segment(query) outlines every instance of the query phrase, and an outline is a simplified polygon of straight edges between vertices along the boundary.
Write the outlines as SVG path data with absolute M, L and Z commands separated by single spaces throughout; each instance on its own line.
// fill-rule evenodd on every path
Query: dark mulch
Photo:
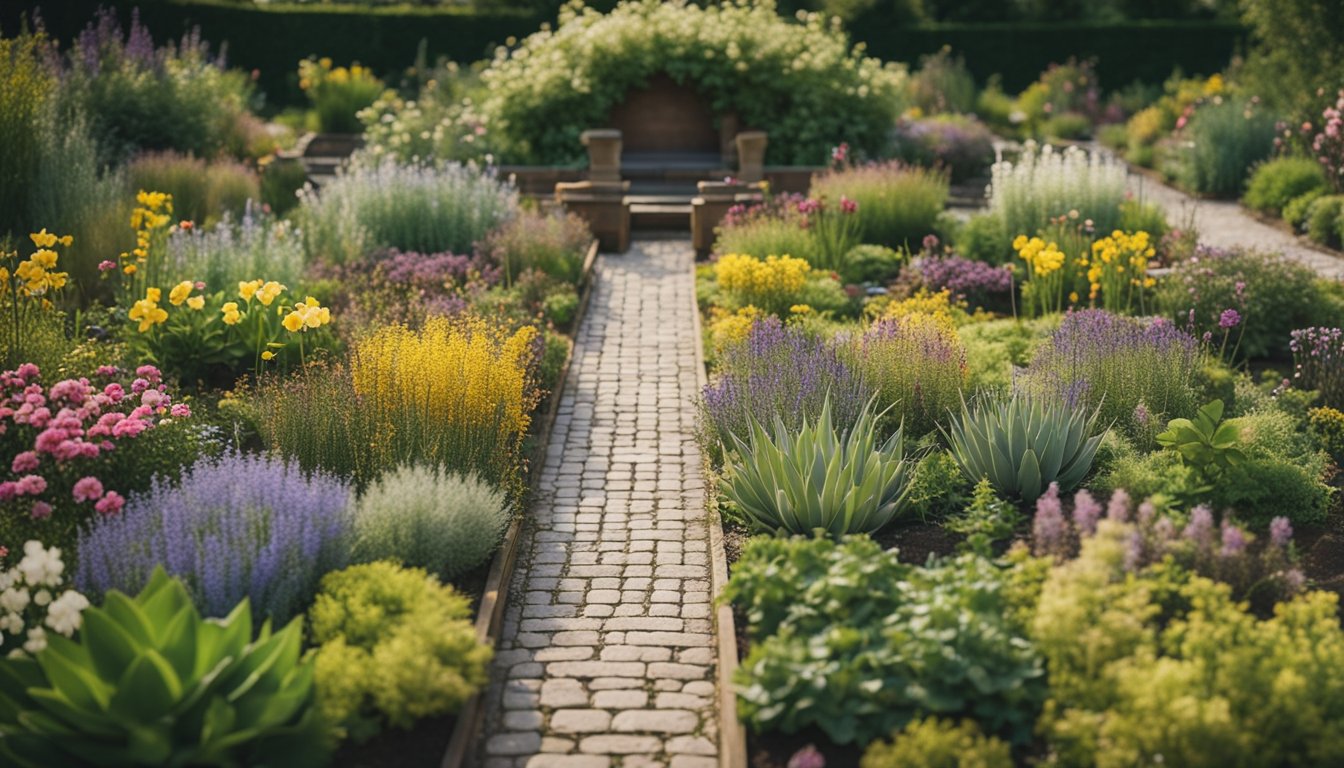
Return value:
M 437 768 L 442 761 L 456 721 L 455 716 L 450 715 L 420 720 L 409 732 L 391 728 L 361 745 L 345 742 L 335 755 L 332 764 L 346 768 Z

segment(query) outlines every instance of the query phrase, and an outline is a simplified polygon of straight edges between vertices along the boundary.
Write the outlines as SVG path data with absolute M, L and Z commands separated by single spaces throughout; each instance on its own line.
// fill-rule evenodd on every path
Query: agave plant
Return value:
M 316 766 L 327 763 L 331 735 L 314 708 L 312 657 L 301 657 L 302 625 L 298 618 L 276 633 L 265 623 L 254 640 L 249 602 L 244 599 L 224 620 L 202 619 L 183 584 L 158 568 L 135 599 L 115 590 L 107 593 L 103 607 L 86 609 L 77 642 L 52 633 L 47 647 L 32 658 L 7 658 L 0 662 L 0 764 L 30 768 L 59 766 Z
M 953 420 L 949 429 L 940 428 L 964 474 L 974 483 L 986 478 L 999 493 L 1028 501 L 1036 500 L 1052 482 L 1058 483 L 1060 490 L 1070 490 L 1080 483 L 1090 468 L 1104 430 L 1097 430 L 1098 414 L 1073 410 L 1066 403 L 1015 393 L 1006 400 L 983 398 L 972 407 L 963 400 L 961 416 Z
M 819 530 L 833 536 L 879 530 L 906 509 L 914 463 L 904 458 L 902 428 L 879 446 L 875 429 L 880 416 L 869 401 L 851 430 L 839 434 L 833 424 L 828 396 L 815 423 L 804 422 L 794 434 L 776 414 L 773 435 L 757 420 L 751 418 L 747 441 L 731 434 L 737 456 L 726 461 L 724 493 L 750 520 L 755 527 L 773 532 L 782 530 L 803 535 Z

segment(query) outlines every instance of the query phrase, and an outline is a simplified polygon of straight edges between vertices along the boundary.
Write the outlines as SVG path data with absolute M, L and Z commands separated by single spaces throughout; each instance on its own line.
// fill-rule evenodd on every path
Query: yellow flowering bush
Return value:
M 936 292 L 930 292 L 926 289 L 921 289 L 915 294 L 904 299 L 885 302 L 873 302 L 869 315 L 875 319 L 899 319 L 915 315 L 923 315 L 933 318 L 950 329 L 964 324 L 970 319 L 966 311 L 965 302 L 953 300 L 950 290 L 946 289 Z
M 1141 313 L 1145 307 L 1145 291 L 1156 285 L 1156 280 L 1148 275 L 1149 261 L 1155 254 L 1149 233 L 1142 231 L 1131 234 L 1116 229 L 1108 236 L 1095 241 L 1092 246 L 1092 254 L 1086 275 L 1089 285 L 1089 298 L 1095 306 L 1099 296 L 1102 307 L 1113 312 L 1131 312 L 1136 302 Z
M 769 255 L 762 259 L 750 255 L 730 253 L 720 257 L 715 266 L 715 276 L 719 288 L 736 308 L 753 306 L 769 314 L 782 314 L 792 306 L 800 303 L 801 295 L 812 269 L 806 260 L 786 255 L 782 256 Z
M 317 115 L 320 131 L 339 133 L 358 133 L 363 129 L 356 115 L 359 111 L 372 105 L 384 91 L 384 84 L 369 70 L 356 63 L 348 67 L 334 67 L 331 58 L 307 58 L 299 63 L 299 85 L 312 102 Z
M 385 460 L 378 462 L 385 469 L 411 460 L 434 464 L 463 472 L 473 472 L 514 492 L 518 489 L 522 445 L 538 395 L 534 372 L 538 351 L 538 331 L 530 325 L 514 331 L 478 317 L 458 318 L 431 317 L 418 331 L 401 326 L 385 327 L 358 343 L 351 356 L 350 371 L 358 408 L 367 409 L 388 443 L 379 449 Z
M 158 260 L 153 257 L 163 251 L 171 223 L 173 210 L 172 196 L 166 193 L 141 190 L 136 194 L 136 205 L 130 217 L 130 226 L 136 233 L 136 246 L 131 251 L 120 253 L 120 271 L 125 277 L 122 283 L 125 296 L 138 295 L 143 287 L 158 285 Z M 116 266 L 110 262 L 105 262 L 105 271 Z
M 57 236 L 44 229 L 28 236 L 37 249 L 26 259 L 20 260 L 18 251 L 8 252 L 0 251 L 0 314 L 5 315 L 0 320 L 6 327 L 5 341 L 7 354 L 12 364 L 23 363 L 24 343 L 33 333 L 32 325 L 39 320 L 38 313 L 55 309 L 52 297 L 64 288 L 68 281 L 68 273 L 57 270 L 59 255 L 54 248 L 58 245 L 69 247 L 74 240 L 71 235 Z

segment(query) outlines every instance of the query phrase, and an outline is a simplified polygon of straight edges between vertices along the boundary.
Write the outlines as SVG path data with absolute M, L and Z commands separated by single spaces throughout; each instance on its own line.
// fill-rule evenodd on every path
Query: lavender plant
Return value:
M 700 425 L 698 434 L 703 450 L 716 461 L 721 458 L 721 446 L 730 441 L 730 434 L 747 435 L 752 418 L 758 423 L 772 423 L 777 413 L 789 430 L 797 430 L 804 420 L 816 421 L 829 392 L 832 420 L 838 429 L 846 430 L 853 426 L 871 394 L 862 377 L 842 356 L 838 347 L 795 326 L 786 327 L 777 318 L 767 317 L 753 324 L 745 339 L 725 345 L 721 353 L 719 377 L 705 388 L 700 404 Z
M 1198 341 L 1165 319 L 1146 321 L 1116 315 L 1102 310 L 1084 310 L 1067 314 L 1050 340 L 1037 351 L 1029 366 L 1016 378 L 1015 386 L 1046 398 L 1061 400 L 1069 406 L 1100 413 L 1102 423 L 1114 424 L 1130 436 L 1148 443 L 1166 423 L 1166 418 L 1195 412 L 1199 400 L 1193 382 L 1202 360 Z
M 303 277 L 305 266 L 301 233 L 289 222 L 279 221 L 249 201 L 236 221 L 227 217 L 213 228 L 183 228 L 172 233 L 167 240 L 167 253 L 162 272 L 164 284 L 174 285 L 183 281 L 204 281 L 207 292 L 222 290 L 232 292 L 238 284 L 261 277 L 291 286 L 298 285 Z
M 1294 359 L 1293 385 L 1303 389 L 1320 391 L 1322 405 L 1334 408 L 1344 407 L 1344 331 L 1337 327 L 1310 327 L 1292 331 L 1290 345 Z
M 862 372 L 867 383 L 878 395 L 878 403 L 885 412 L 880 421 L 884 433 L 893 434 L 903 422 L 906 434 L 918 437 L 933 431 L 940 420 L 945 420 L 950 410 L 958 404 L 967 376 L 966 352 L 951 323 L 931 315 L 916 313 L 905 316 L 880 320 L 873 324 L 857 341 L 852 350 L 855 367 Z
M 953 255 L 949 256 L 921 256 L 913 261 L 912 265 L 923 286 L 933 292 L 948 290 L 954 300 L 981 306 L 1004 303 L 1010 299 L 1013 288 L 1013 275 L 1010 269 Z
M 206 616 L 225 616 L 243 598 L 250 598 L 255 615 L 282 623 L 303 612 L 316 592 L 322 575 L 346 565 L 351 521 L 351 489 L 344 481 L 322 473 L 303 474 L 297 464 L 264 457 L 233 454 L 201 460 L 185 470 L 176 481 L 159 477 L 148 491 L 132 496 L 120 515 L 102 517 L 80 535 L 77 582 L 85 592 L 100 594 L 108 590 L 139 591 L 157 564 L 183 580 Z
M 960 182 L 984 175 L 994 161 L 993 133 L 982 123 L 970 116 L 947 114 L 924 119 L 899 121 L 893 133 L 893 151 L 896 156 L 906 162 L 929 166 L 939 166 L 947 170 L 952 182 Z

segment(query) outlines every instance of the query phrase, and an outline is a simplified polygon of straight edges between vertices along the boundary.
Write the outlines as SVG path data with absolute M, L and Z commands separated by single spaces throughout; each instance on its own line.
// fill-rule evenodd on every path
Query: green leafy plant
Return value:
M 972 407 L 963 400 L 961 415 L 946 429 L 940 428 L 963 472 L 974 482 L 986 477 L 999 493 L 1029 501 L 1036 500 L 1052 482 L 1058 483 L 1061 490 L 1069 490 L 1080 484 L 1090 467 L 1105 430 L 1097 430 L 1098 414 L 1071 409 L 1063 402 L 1016 393 L 1007 397 L 982 397 Z
M 1212 485 L 1226 472 L 1244 466 L 1247 456 L 1238 446 L 1240 435 L 1236 425 L 1222 419 L 1224 408 L 1223 402 L 1216 399 L 1199 408 L 1194 419 L 1179 418 L 1168 421 L 1167 430 L 1155 436 L 1157 443 L 1164 448 L 1178 452 L 1184 465 L 1193 468 L 1206 483 Z
M 967 536 L 960 548 L 984 557 L 993 557 L 995 543 L 1010 539 L 1024 518 L 1014 505 L 997 497 L 988 479 L 983 478 L 976 484 L 971 502 L 964 512 L 951 518 L 944 525 L 951 531 Z
M 731 434 L 736 456 L 729 455 L 725 469 L 724 495 L 739 507 L 756 529 L 806 534 L 819 530 L 833 536 L 878 530 L 906 511 L 914 463 L 905 459 L 902 427 L 883 443 L 878 443 L 877 424 L 880 417 L 870 400 L 852 429 L 840 433 L 832 422 L 830 399 L 828 395 L 815 422 L 805 419 L 795 434 L 777 414 L 773 434 L 751 416 L 747 441 Z
M 301 654 L 302 619 L 296 619 L 276 633 L 265 622 L 254 639 L 249 601 L 244 600 L 224 619 L 202 619 L 184 585 L 158 568 L 134 599 L 116 590 L 107 593 L 103 607 L 85 609 L 78 641 L 51 634 L 47 648 L 32 658 L 9 658 L 0 663 L 0 754 L 8 765 L 38 768 L 60 765 L 105 766 L 187 766 L 191 765 L 308 766 L 326 765 L 330 733 L 313 706 L 314 664 Z
M 408 729 L 417 719 L 455 711 L 487 681 L 486 668 L 492 649 L 478 642 L 470 620 L 470 600 L 420 569 L 406 569 L 385 561 L 355 566 L 327 575 L 310 614 L 313 639 L 319 646 L 316 657 L 316 680 L 319 708 L 329 722 L 341 724 L 354 739 L 361 740 L 374 734 L 385 724 Z
M 926 718 L 912 723 L 903 731 L 895 735 L 890 743 L 883 742 L 872 745 L 864 754 L 860 768 L 1012 768 L 1013 764 L 1010 746 L 998 738 L 985 736 L 973 720 L 964 720 L 959 723 L 941 718 Z
M 1316 190 L 1326 190 L 1328 186 L 1324 171 L 1314 158 L 1288 156 L 1269 160 L 1256 167 L 1249 180 L 1242 202 L 1253 209 L 1277 214 L 1295 198 Z
M 816 727 L 838 744 L 865 743 L 887 735 L 914 719 L 929 714 L 972 717 L 990 731 L 1027 739 L 1044 689 L 1041 664 L 1016 619 L 1016 599 L 1009 572 L 984 559 L 969 555 L 923 567 L 909 566 L 865 536 L 841 540 L 757 537 L 746 544 L 723 596 L 744 614 L 753 645 L 737 674 L 739 713 L 753 730 L 790 732 Z

